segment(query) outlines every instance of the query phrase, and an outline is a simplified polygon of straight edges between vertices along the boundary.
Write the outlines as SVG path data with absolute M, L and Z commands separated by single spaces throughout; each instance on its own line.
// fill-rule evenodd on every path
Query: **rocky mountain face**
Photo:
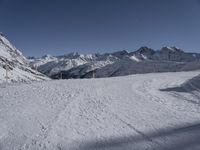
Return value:
M 71 78 L 90 78 L 94 76 L 97 77 L 105 77 L 120 76 L 132 74 L 145 73 L 157 72 L 186 71 L 200 69 L 200 54 L 196 53 L 187 53 L 180 49 L 175 47 L 164 47 L 159 50 L 154 50 L 150 48 L 146 47 L 142 47 L 136 51 L 130 52 L 124 50 L 112 53 L 98 54 L 87 54 L 71 53 L 66 55 L 60 56 L 55 56 L 47 55 L 40 58 L 34 58 L 30 59 L 31 63 L 30 63 L 32 67 L 37 68 L 37 70 L 43 73 L 52 78 L 57 79 L 62 78 L 66 79 Z
M 5 82 L 6 80 L 9 82 L 21 82 L 45 80 L 49 78 L 46 76 L 34 70 L 29 67 L 29 61 L 23 56 L 21 52 L 14 47 L 6 38 L 1 32 L 0 35 L 0 83 Z

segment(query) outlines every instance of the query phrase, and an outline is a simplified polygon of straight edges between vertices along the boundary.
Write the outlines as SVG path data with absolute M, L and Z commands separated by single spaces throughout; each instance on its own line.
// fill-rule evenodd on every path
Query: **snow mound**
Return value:
M 200 75 L 198 76 L 197 76 L 189 80 L 185 83 L 184 82 L 183 87 L 185 87 L 185 88 L 190 90 L 191 91 L 200 91 Z

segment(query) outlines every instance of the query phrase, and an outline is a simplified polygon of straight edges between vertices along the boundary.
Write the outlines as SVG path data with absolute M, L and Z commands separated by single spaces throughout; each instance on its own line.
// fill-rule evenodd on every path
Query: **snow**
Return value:
M 38 70 L 44 74 L 52 78 L 57 78 L 62 73 L 66 74 L 62 78 L 91 78 L 91 68 L 94 68 L 97 72 L 98 77 L 110 77 L 110 71 L 112 76 L 125 75 L 141 73 L 153 72 L 180 71 L 185 71 L 196 70 L 200 69 L 199 65 L 195 62 L 200 62 L 200 54 L 194 53 L 187 53 L 182 50 L 175 47 L 164 47 L 160 50 L 154 50 L 150 48 L 146 47 L 142 47 L 136 51 L 130 52 L 124 50 L 111 53 L 99 54 L 80 54 L 76 52 L 67 54 L 62 56 L 48 56 L 31 60 L 31 66 L 37 66 Z M 92 67 L 96 65 L 98 67 Z M 117 74 L 114 72 L 120 72 Z M 102 73 L 98 73 L 99 72 L 104 72 Z
M 145 61 L 147 58 L 145 55 L 141 54 L 142 57 Z
M 133 55 L 134 56 L 132 56 L 129 58 L 135 61 L 138 62 L 140 61 L 137 57 Z
M 59 80 L 40 82 L 28 84 L 14 84 L 0 87 L 0 149 L 3 150 L 61 150 L 148 150 L 200 150 L 200 111 L 199 107 L 200 101 L 199 77 L 200 71 L 192 71 L 190 72 L 162 73 L 154 73 L 121 77 L 95 79 L 71 80 Z
M 9 77 L 8 82 L 27 82 L 34 81 L 49 80 L 49 78 L 42 74 L 32 69 L 28 66 L 28 60 L 23 56 L 21 52 L 14 47 L 1 33 L 0 35 L 0 84 L 1 84 L 6 81 L 5 77 L 6 73 L 5 66 L 8 66 L 9 68 L 8 75 Z

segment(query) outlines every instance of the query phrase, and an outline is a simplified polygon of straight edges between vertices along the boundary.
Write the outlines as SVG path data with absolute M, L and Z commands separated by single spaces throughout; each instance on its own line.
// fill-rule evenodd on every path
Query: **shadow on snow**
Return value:
M 119 137 L 115 137 L 104 140 L 97 140 L 85 142 L 82 142 L 81 147 L 79 144 L 79 148 L 74 148 L 77 150 L 199 150 L 200 148 L 200 123 L 196 123 L 191 125 L 182 126 L 175 128 L 159 130 L 155 132 L 143 133 L 146 136 L 140 135 L 129 136 Z

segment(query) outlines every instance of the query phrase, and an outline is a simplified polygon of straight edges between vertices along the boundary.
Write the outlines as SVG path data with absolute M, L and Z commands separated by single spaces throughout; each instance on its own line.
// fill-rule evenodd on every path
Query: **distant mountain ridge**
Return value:
M 164 47 L 159 50 L 155 50 L 147 47 L 142 47 L 137 50 L 132 52 L 129 52 L 126 50 L 119 51 L 111 53 L 97 54 L 99 53 L 93 54 L 86 54 L 72 53 L 60 56 L 56 56 L 46 55 L 40 58 L 34 58 L 30 59 L 30 65 L 50 77 L 55 79 L 62 78 L 68 79 L 69 78 L 91 78 L 95 72 L 95 77 L 105 77 L 120 76 L 140 73 L 161 72 L 182 71 L 186 71 L 200 69 L 200 53 L 188 53 L 183 51 L 183 50 L 176 47 Z
M 20 82 L 35 81 L 48 80 L 48 77 L 55 79 L 59 79 L 61 78 L 65 79 L 74 78 L 90 78 L 95 76 L 96 78 L 107 77 L 122 76 L 126 75 L 142 73 L 160 72 L 185 71 L 196 70 L 200 69 L 200 53 L 188 53 L 176 47 L 164 47 L 159 50 L 155 50 L 147 47 L 142 47 L 135 51 L 130 52 L 126 50 L 118 51 L 117 52 L 100 54 L 99 53 L 91 54 L 80 54 L 76 52 L 71 53 L 59 56 L 46 55 L 42 57 L 38 58 L 31 57 L 27 59 L 23 55 L 20 51 L 13 46 L 1 32 L 0 34 L 0 83 L 5 82 L 6 80 L 6 70 L 9 70 L 7 78 L 9 82 Z
M 8 70 L 7 74 L 8 72 L 7 78 L 8 82 L 18 82 L 37 81 L 49 79 L 46 76 L 34 70 L 29 67 L 29 62 L 22 54 L 22 53 L 11 44 L 1 32 L 0 34 L 0 83 L 5 82 L 6 78 L 6 70 Z

